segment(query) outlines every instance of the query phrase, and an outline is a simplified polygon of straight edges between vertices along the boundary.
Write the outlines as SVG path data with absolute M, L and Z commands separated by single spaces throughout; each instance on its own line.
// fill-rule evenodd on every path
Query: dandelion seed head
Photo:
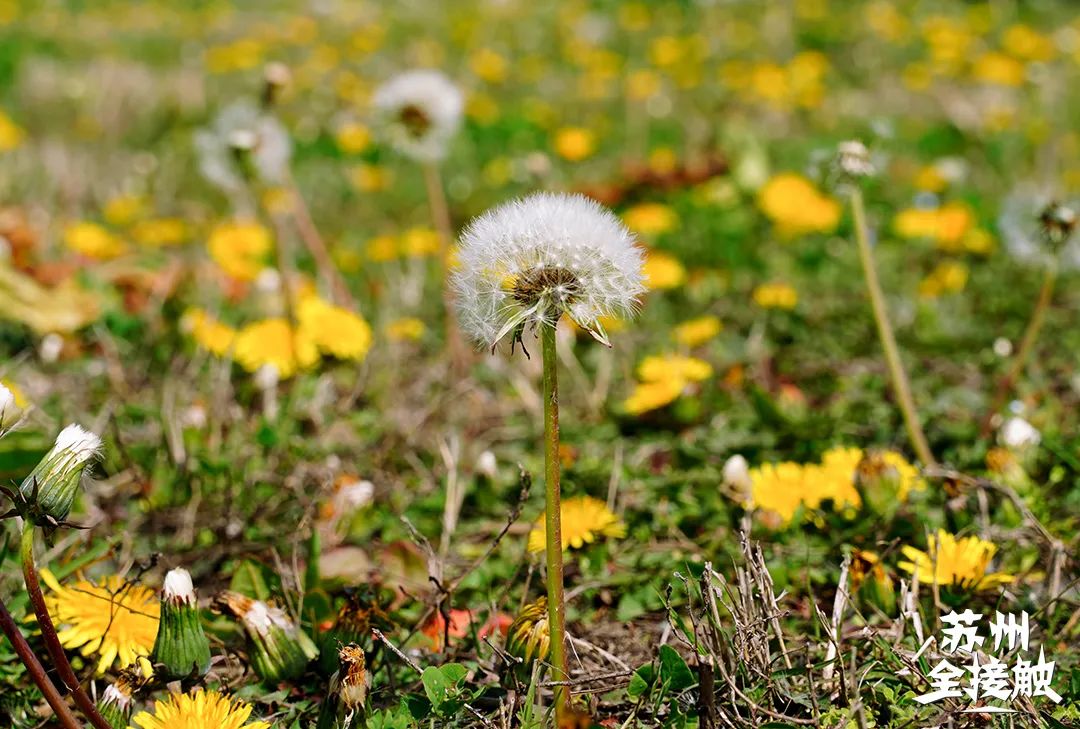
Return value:
M 402 72 L 377 88 L 373 97 L 374 106 L 387 139 L 403 155 L 424 162 L 437 161 L 445 157 L 449 142 L 460 126 L 464 108 L 464 101 L 461 91 L 444 75 L 438 71 L 421 69 Z
M 75 424 L 70 424 L 57 436 L 53 449 L 53 454 L 63 454 L 68 458 L 65 462 L 70 469 L 78 468 L 101 452 L 102 442 L 99 436 Z
M 1005 201 L 998 219 L 998 229 L 1007 251 L 1018 263 L 1034 266 L 1056 265 L 1071 270 L 1080 269 L 1080 235 L 1075 234 L 1077 222 L 1076 212 L 1079 208 L 1075 202 L 1064 203 L 1056 199 L 1050 191 L 1030 183 L 1018 185 Z
M 479 343 L 492 348 L 516 326 L 554 325 L 563 313 L 602 342 L 607 342 L 600 321 L 602 317 L 620 318 L 632 315 L 638 306 L 637 297 L 643 293 L 642 254 L 629 230 L 615 215 L 584 195 L 538 193 L 500 205 L 475 219 L 463 233 L 452 283 L 456 295 L 461 327 Z
M 246 189 L 245 174 L 237 158 L 237 151 L 249 152 L 254 173 L 264 183 L 278 184 L 286 178 L 292 151 L 291 137 L 280 121 L 245 100 L 228 105 L 218 115 L 209 128 L 195 132 L 195 145 L 201 172 L 206 179 L 226 193 L 239 194 Z

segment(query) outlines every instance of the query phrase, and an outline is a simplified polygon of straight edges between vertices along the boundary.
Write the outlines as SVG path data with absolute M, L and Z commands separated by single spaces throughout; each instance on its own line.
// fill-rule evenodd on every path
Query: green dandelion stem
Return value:
M 67 687 L 79 709 L 96 729 L 112 729 L 111 725 L 101 716 L 95 704 L 83 688 L 71 665 L 57 636 L 56 629 L 47 609 L 41 589 L 34 558 L 34 540 L 35 526 L 29 521 L 24 519 L 21 544 L 21 555 L 24 579 L 29 597 L 34 610 L 44 643 L 63 684 Z
M 547 584 L 550 643 L 550 660 L 553 671 L 552 681 L 563 682 L 568 679 L 565 645 L 565 610 L 563 590 L 563 563 L 561 525 L 561 495 L 560 482 L 558 392 L 556 344 L 556 325 L 541 324 L 540 329 L 542 342 L 544 410 L 546 515 L 545 520 Z M 565 685 L 556 685 L 554 689 L 556 715 L 561 717 L 567 705 L 567 689 Z
M 869 242 L 864 205 L 861 190 L 856 187 L 851 191 L 851 198 L 858 249 L 878 333 L 888 366 L 895 395 L 902 414 L 910 441 L 920 461 L 927 467 L 937 465 L 918 418 L 907 375 L 904 369 L 885 305 L 884 295 L 877 274 Z
M 1056 266 L 1051 265 L 1046 270 L 1037 301 L 1015 356 L 1002 384 L 1002 396 L 1007 397 L 1011 388 L 1022 373 L 1036 342 L 1042 327 L 1053 296 L 1056 279 Z
M 61 725 L 67 729 L 83 729 L 62 697 L 24 637 L 1 599 L 0 601 L 0 627 L 10 642 L 16 654 L 25 666 L 30 676 L 55 714 Z

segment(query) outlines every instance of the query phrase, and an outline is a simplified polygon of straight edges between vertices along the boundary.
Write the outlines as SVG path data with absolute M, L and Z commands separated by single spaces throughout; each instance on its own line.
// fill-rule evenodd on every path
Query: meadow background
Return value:
M 563 492 L 578 505 L 563 517 L 580 539 L 566 551 L 572 686 L 585 726 L 1070 726 L 1078 722 L 1080 609 L 1075 558 L 1080 480 L 1076 248 L 1062 249 L 1044 324 L 1022 374 L 1005 394 L 1001 382 L 1039 298 L 1044 272 L 1035 189 L 1066 203 L 1080 192 L 1080 18 L 1073 3 L 794 0 L 622 2 L 73 2 L 0 0 L 0 375 L 26 418 L 0 442 L 0 478 L 18 485 L 70 421 L 101 434 L 105 447 L 70 521 L 38 550 L 48 599 L 90 600 L 67 616 L 67 646 L 81 680 L 100 694 L 132 660 L 101 655 L 110 643 L 145 657 L 155 642 L 157 589 L 173 566 L 191 572 L 215 662 L 196 682 L 250 704 L 255 718 L 283 727 L 315 726 L 343 636 L 367 650 L 367 726 L 545 726 L 543 672 L 507 668 L 506 631 L 542 590 L 542 556 L 529 550 L 530 533 L 543 512 L 539 345 L 450 357 L 438 227 L 422 167 L 394 152 L 375 121 L 370 97 L 379 85 L 407 68 L 438 68 L 464 93 L 464 121 L 438 168 L 454 233 L 490 206 L 539 189 L 582 192 L 613 208 L 646 248 L 646 293 L 636 319 L 609 325 L 610 350 L 569 325 L 560 328 Z M 1017 701 L 1013 717 L 961 712 L 970 702 L 915 703 L 937 654 L 914 655 L 949 607 L 1032 613 L 1033 641 L 1057 661 L 1054 685 L 1064 702 Z M 860 267 L 848 197 L 835 171 L 836 145 L 852 138 L 866 143 L 876 173 L 861 181 L 878 270 L 928 442 L 941 467 L 920 473 L 890 389 Z M 285 129 L 287 173 L 274 181 L 223 185 L 214 168 L 236 161 L 195 141 L 238 103 L 261 109 Z M 278 604 L 323 653 L 288 679 L 252 672 L 252 645 L 213 597 L 226 590 Z M 0 645 L 0 724 L 48 727 L 48 710 L 6 642 Z M 27 614 L 13 520 L 6 521 L 0 592 L 17 620 Z M 287 325 L 304 296 L 342 305 L 311 320 L 302 353 L 291 350 Z M 894 491 L 871 502 L 857 466 L 869 452 Z M 309 245 L 322 239 L 348 293 L 342 298 Z M 171 689 L 150 678 L 131 708 L 150 711 Z M 968 541 L 972 552 L 932 550 L 940 531 Z M 913 549 L 927 554 L 934 579 L 912 580 Z

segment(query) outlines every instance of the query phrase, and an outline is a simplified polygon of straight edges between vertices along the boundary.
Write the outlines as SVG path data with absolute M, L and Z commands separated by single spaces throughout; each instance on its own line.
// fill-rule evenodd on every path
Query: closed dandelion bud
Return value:
M 872 512 L 882 516 L 891 517 L 899 507 L 903 477 L 898 468 L 886 458 L 885 453 L 878 451 L 868 451 L 860 461 L 856 469 L 855 484 L 863 504 Z
M 872 176 L 875 171 L 869 150 L 861 141 L 851 140 L 840 143 L 837 149 L 836 166 L 841 175 L 851 179 Z
M 240 621 L 248 640 L 249 658 L 256 673 L 263 681 L 274 682 L 294 678 L 302 674 L 310 661 L 319 653 L 311 640 L 283 610 L 235 592 L 226 592 L 218 597 L 216 603 L 219 609 Z
M 121 672 L 116 681 L 108 686 L 97 703 L 97 709 L 108 724 L 114 729 L 125 729 L 129 726 L 133 705 L 133 696 L 140 683 L 138 676 L 134 671 L 127 670 Z
M 211 658 L 209 643 L 201 624 L 197 603 L 190 575 L 183 568 L 176 568 L 166 575 L 161 598 L 160 622 L 151 660 L 162 667 L 161 672 L 168 678 L 175 679 L 205 675 L 209 670 Z
M 369 685 L 369 677 L 366 670 L 366 657 L 363 649 L 354 642 L 341 647 L 338 651 L 338 659 L 339 667 L 330 680 L 329 695 L 321 708 L 316 729 L 346 729 L 363 725 L 354 719 L 363 714 Z
M 79 488 L 83 472 L 90 460 L 98 455 L 103 443 L 97 435 L 73 424 L 61 431 L 52 448 L 23 482 L 20 488 L 21 495 L 31 504 L 31 515 L 38 523 L 47 524 L 63 521 L 68 516 Z
M 535 601 L 525 606 L 510 625 L 507 635 L 507 651 L 527 664 L 535 660 L 543 660 L 547 658 L 550 646 L 550 636 L 548 622 L 547 597 L 541 597 Z
M 880 558 L 876 553 L 864 550 L 855 550 L 852 554 L 850 569 L 850 577 L 853 590 L 861 599 L 878 608 L 887 615 L 891 616 L 895 615 L 896 603 L 895 589 L 892 580 L 881 563 Z

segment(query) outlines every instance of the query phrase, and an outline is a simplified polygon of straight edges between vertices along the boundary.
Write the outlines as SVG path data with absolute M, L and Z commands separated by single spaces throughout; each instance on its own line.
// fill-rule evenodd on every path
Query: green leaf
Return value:
M 660 680 L 666 685 L 669 692 L 676 694 L 681 693 L 697 683 L 693 673 L 683 658 L 670 645 L 662 645 L 659 650 L 660 664 Z
M 455 663 L 450 663 L 440 667 L 429 667 L 423 671 L 421 678 L 428 698 L 436 712 L 445 716 L 451 715 L 457 712 L 463 706 L 462 689 L 469 670 L 465 666 Z
M 648 693 L 655 680 L 655 668 L 651 662 L 641 665 L 635 672 L 626 690 L 628 698 L 632 700 L 637 700 Z

